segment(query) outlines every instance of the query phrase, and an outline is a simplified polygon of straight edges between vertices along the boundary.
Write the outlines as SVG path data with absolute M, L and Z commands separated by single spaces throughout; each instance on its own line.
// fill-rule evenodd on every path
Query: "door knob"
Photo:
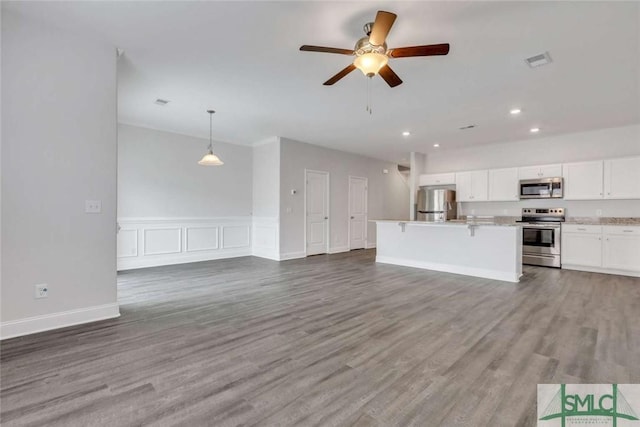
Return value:
M 351 216 L 350 219 L 354 219 L 354 216 Z
M 327 220 L 328 218 L 329 217 L 325 216 L 324 219 Z

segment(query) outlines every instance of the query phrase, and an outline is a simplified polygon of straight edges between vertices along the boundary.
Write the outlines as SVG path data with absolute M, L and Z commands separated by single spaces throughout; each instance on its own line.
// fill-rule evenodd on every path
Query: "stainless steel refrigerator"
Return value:
M 434 188 L 424 187 L 419 190 L 417 196 L 417 214 L 416 219 L 419 221 L 428 221 L 432 222 L 456 219 L 457 215 L 457 211 L 456 194 L 455 190 L 440 188 Z

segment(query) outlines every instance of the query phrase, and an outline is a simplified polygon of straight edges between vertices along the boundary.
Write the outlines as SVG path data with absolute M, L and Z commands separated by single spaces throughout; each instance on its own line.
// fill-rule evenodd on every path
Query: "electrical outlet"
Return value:
M 48 296 L 48 286 L 45 284 L 36 284 L 35 287 L 35 297 L 36 299 L 45 298 Z
M 88 213 L 97 214 L 101 213 L 101 201 L 99 200 L 85 200 L 85 213 Z

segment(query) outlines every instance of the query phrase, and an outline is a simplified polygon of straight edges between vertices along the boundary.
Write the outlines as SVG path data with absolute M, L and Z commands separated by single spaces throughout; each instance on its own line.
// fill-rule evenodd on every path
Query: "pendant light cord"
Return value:
M 209 147 L 209 151 L 212 151 L 212 119 L 213 113 L 210 112 L 210 136 Z

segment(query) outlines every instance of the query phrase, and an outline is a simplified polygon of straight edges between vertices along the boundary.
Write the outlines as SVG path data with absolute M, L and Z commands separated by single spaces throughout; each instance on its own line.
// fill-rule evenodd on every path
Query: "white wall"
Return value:
M 631 156 L 640 154 L 640 125 L 630 126 L 567 134 L 544 138 L 532 138 L 527 140 L 491 145 L 485 145 L 456 150 L 444 150 L 429 154 L 425 162 L 425 173 L 434 173 L 481 169 L 562 163 Z M 602 216 L 640 216 L 640 201 L 634 200 L 569 201 L 563 200 L 552 201 L 537 200 L 512 202 L 484 202 L 460 203 L 459 215 L 477 214 L 494 215 L 508 215 L 519 216 L 523 207 L 566 207 L 568 216 L 596 216 L 596 210 L 602 210 Z
M 214 152 L 226 163 L 221 166 L 203 166 L 196 164 L 206 151 L 208 141 L 204 139 L 133 126 L 120 124 L 118 138 L 118 223 L 122 227 L 118 234 L 118 270 L 251 255 L 253 148 L 214 141 Z
M 279 202 L 280 198 L 280 139 L 277 137 L 271 141 L 258 145 L 253 148 L 253 215 L 260 217 L 278 217 L 280 206 Z
M 280 138 L 275 136 L 272 140 L 266 141 L 254 147 L 253 154 L 253 254 L 259 256 L 277 260 L 280 254 L 279 247 L 280 188 Z
M 417 200 L 417 192 L 419 188 L 419 176 L 424 173 L 426 158 L 424 154 L 416 152 L 410 152 L 410 163 L 409 186 L 410 195 L 409 196 L 409 216 L 411 220 L 416 220 L 416 216 L 417 212 L 416 208 Z
M 116 294 L 116 56 L 114 47 L 64 33 L 37 22 L 30 21 L 4 10 L 2 16 L 2 212 L 1 236 L 2 252 L 1 326 L 0 335 L 4 338 L 119 315 Z M 102 214 L 84 214 L 86 199 L 102 201 Z M 48 299 L 34 299 L 35 284 L 47 283 L 49 290 Z
M 408 185 L 397 170 L 397 165 L 362 156 L 295 141 L 281 137 L 280 210 L 280 256 L 284 258 L 304 256 L 304 202 L 305 168 L 330 172 L 330 252 L 348 250 L 348 175 L 368 177 L 368 219 L 408 219 L 409 191 Z M 368 223 L 368 247 L 375 245 L 375 223 Z M 297 194 L 291 195 L 291 189 L 297 190 Z M 388 169 L 388 174 L 383 174 L 383 169 Z
M 252 215 L 252 147 L 214 142 L 214 151 L 226 164 L 222 166 L 210 167 L 198 165 L 197 161 L 205 154 L 208 141 L 204 139 L 128 125 L 118 124 L 118 218 L 181 217 L 223 217 Z M 208 119 L 203 111 L 203 120 Z

